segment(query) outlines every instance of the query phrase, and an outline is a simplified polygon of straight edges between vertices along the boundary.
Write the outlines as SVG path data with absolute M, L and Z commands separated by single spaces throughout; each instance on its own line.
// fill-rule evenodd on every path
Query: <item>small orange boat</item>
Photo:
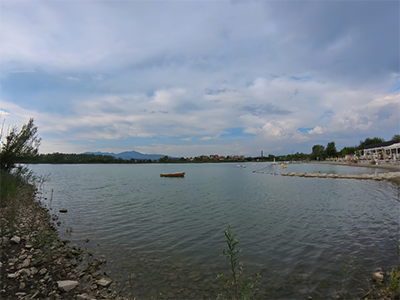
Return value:
M 181 173 L 176 173 L 164 174 L 160 174 L 160 177 L 184 177 L 185 173 L 183 172 Z

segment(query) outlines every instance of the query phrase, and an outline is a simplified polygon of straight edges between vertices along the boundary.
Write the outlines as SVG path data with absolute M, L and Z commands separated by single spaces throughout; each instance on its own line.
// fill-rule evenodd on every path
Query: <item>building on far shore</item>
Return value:
M 196 159 L 208 160 L 217 161 L 227 161 L 225 160 L 232 161 L 244 161 L 245 159 L 246 158 L 242 155 L 235 155 L 224 157 L 226 156 L 212 155 L 203 155 L 193 158 L 188 159 L 191 161 L 196 161 Z
M 390 162 L 400 162 L 400 141 L 387 141 L 389 142 L 384 142 L 376 144 L 365 146 L 363 150 L 360 150 L 360 154 L 362 159 L 379 161 L 380 160 Z

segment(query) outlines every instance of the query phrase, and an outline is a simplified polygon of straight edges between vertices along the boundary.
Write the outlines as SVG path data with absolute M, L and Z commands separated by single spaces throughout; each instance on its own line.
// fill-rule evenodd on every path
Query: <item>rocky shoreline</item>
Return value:
M 1 276 L 0 299 L 75 299 L 80 300 L 109 299 L 128 300 L 116 290 L 117 284 L 106 273 L 101 271 L 101 266 L 107 261 L 93 258 L 91 254 L 78 247 L 68 245 L 69 241 L 59 239 L 55 225 L 51 222 L 48 210 L 42 207 L 35 199 L 36 190 L 26 187 L 12 201 L 8 201 L 6 205 L 2 207 L 0 222 L 1 227 L 0 236 L 0 272 Z

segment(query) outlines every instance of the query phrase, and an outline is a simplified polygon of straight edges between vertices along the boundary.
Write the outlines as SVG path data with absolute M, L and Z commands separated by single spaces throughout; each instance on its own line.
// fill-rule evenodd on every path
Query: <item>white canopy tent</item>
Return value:
M 370 159 L 378 160 L 393 161 L 399 161 L 400 159 L 400 143 L 398 142 L 385 142 L 387 143 L 382 143 L 374 145 L 371 145 L 361 150 L 361 156 L 365 159 L 369 160 Z

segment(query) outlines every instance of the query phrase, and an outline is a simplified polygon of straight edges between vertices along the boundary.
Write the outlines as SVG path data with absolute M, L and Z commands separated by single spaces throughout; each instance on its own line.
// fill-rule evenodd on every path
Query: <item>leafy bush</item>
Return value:
M 27 124 L 23 125 L 19 133 L 16 126 L 13 127 L 6 137 L 4 142 L 2 142 L 0 156 L 0 169 L 2 172 L 9 173 L 16 168 L 16 163 L 17 163 L 24 159 L 38 154 L 38 150 L 41 140 L 37 135 L 37 128 L 34 124 L 34 120 L 32 117 Z M 2 138 L 2 132 L 0 132 L 0 138 Z M 27 171 L 25 170 L 19 170 L 22 171 Z
M 399 271 L 397 268 L 393 267 L 391 272 L 389 275 L 389 279 L 388 290 L 393 293 L 398 294 L 400 291 L 400 280 Z

